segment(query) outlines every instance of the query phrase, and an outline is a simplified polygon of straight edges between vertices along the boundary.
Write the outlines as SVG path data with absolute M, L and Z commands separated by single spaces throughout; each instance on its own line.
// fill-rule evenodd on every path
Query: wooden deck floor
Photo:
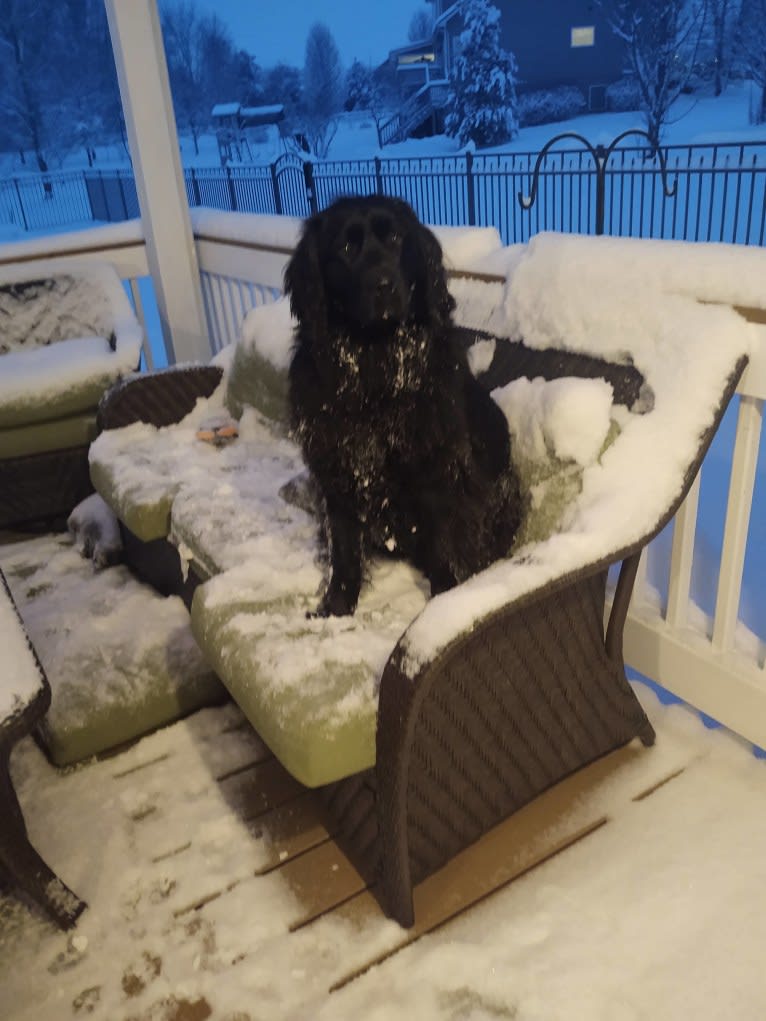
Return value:
M 209 1017 L 245 1021 L 263 1018 L 310 1017 L 371 968 L 394 957 L 429 932 L 442 931 L 449 939 L 449 924 L 554 856 L 566 854 L 580 841 L 598 841 L 615 815 L 679 778 L 696 755 L 693 747 L 645 750 L 634 744 L 573 777 L 503 824 L 417 889 L 415 927 L 407 931 L 383 918 L 376 900 L 324 827 L 316 798 L 286 774 L 236 709 L 233 705 L 201 712 L 142 741 L 117 756 L 60 774 L 51 768 L 30 740 L 14 753 L 13 768 L 33 840 L 62 876 L 90 905 L 71 937 L 57 932 L 37 913 L 8 895 L 0 901 L 0 1016 L 9 1021 L 87 1016 L 115 1021 L 195 1021 Z M 275 983 L 280 999 L 265 1011 L 271 993 L 266 978 L 270 969 L 292 978 Z

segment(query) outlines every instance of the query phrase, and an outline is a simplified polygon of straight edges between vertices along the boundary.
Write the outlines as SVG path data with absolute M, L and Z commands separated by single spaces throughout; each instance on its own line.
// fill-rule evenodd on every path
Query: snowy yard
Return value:
M 653 171 L 640 157 L 627 165 L 627 181 L 615 178 L 628 192 L 609 206 L 608 233 L 643 234 L 762 243 L 760 211 L 763 205 L 763 174 L 753 174 L 753 167 L 763 167 L 763 155 L 748 151 L 740 174 L 737 144 L 766 142 L 766 126 L 749 124 L 750 83 L 734 82 L 721 97 L 683 96 L 677 101 L 662 139 L 669 146 L 713 145 L 729 147 L 716 153 L 716 167 L 730 169 L 715 189 L 712 175 L 706 173 L 713 153 L 676 151 L 670 165 L 680 173 L 677 197 L 666 205 L 654 197 L 655 185 L 642 179 Z M 408 140 L 379 149 L 374 122 L 363 113 L 341 115 L 327 164 L 316 163 L 317 194 L 323 204 L 329 194 L 370 188 L 372 157 L 398 162 L 386 169 L 386 187 L 409 199 L 428 223 L 466 223 L 464 151 L 447 135 Z M 521 129 L 513 142 L 476 152 L 476 222 L 494 223 L 508 240 L 525 240 L 527 233 L 545 229 L 591 230 L 584 208 L 570 219 L 561 217 L 562 186 L 559 173 L 545 186 L 551 190 L 529 216 L 516 208 L 516 190 L 529 188 L 527 164 L 513 163 L 514 154 L 538 153 L 553 136 L 563 132 L 579 132 L 593 145 L 607 144 L 620 133 L 645 126 L 640 113 L 602 113 Z M 72 153 L 62 164 L 68 175 L 44 192 L 37 175 L 27 175 L 10 154 L 0 155 L 0 232 L 0 242 L 88 224 L 91 204 L 79 169 L 85 169 L 85 154 Z M 198 184 L 186 186 L 200 192 L 202 204 L 229 206 L 232 186 L 243 209 L 254 211 L 250 190 L 272 189 L 268 166 L 284 155 L 285 145 L 274 128 L 264 131 L 263 140 L 251 147 L 252 162 L 267 169 L 265 178 L 255 184 L 246 164 L 232 164 L 233 186 L 222 176 L 216 136 L 201 135 L 197 153 L 188 137 L 179 140 L 184 169 L 200 175 Z M 137 208 L 133 183 L 113 179 L 107 185 L 112 216 L 123 216 L 126 202 L 132 216 Z M 581 176 L 577 159 L 565 162 L 567 189 L 575 188 L 569 197 L 584 207 L 593 199 L 591 186 Z M 105 146 L 94 167 L 94 172 L 131 171 L 123 149 Z M 292 212 L 302 216 L 308 210 L 292 191 L 304 192 L 301 172 L 289 172 L 284 197 Z M 590 157 L 585 157 L 582 166 L 592 180 Z M 101 196 L 99 182 L 93 183 L 94 195 Z M 442 174 L 446 179 L 442 186 L 434 183 Z M 617 155 L 611 165 L 620 166 Z

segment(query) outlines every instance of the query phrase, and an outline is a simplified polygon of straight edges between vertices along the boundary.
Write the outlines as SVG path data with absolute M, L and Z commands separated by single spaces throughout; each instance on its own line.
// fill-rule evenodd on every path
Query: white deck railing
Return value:
M 766 748 L 766 614 L 761 607 L 756 620 L 743 623 L 741 608 L 745 567 L 760 556 L 759 541 L 750 524 L 766 520 L 766 470 L 758 471 L 764 400 L 766 396 L 766 325 L 763 345 L 755 354 L 739 386 L 732 452 L 716 452 L 731 462 L 720 555 L 708 553 L 709 540 L 700 534 L 699 522 L 705 518 L 705 501 L 719 498 L 721 494 L 707 492 L 704 481 L 710 457 L 704 463 L 702 473 L 668 531 L 645 550 L 625 631 L 625 659 L 629 666 L 755 744 Z M 281 291 L 282 275 L 297 235 L 298 221 L 216 213 L 216 217 L 195 217 L 194 229 L 212 352 L 234 341 L 249 308 L 275 299 Z M 129 286 L 139 316 L 145 324 L 147 262 L 138 224 L 133 223 L 0 248 L 0 263 L 74 257 L 108 257 Z M 713 606 L 709 615 L 702 612 L 693 582 L 694 570 L 704 558 L 710 591 L 702 601 Z M 764 311 L 742 309 L 740 314 L 766 324 Z M 755 592 L 757 606 L 766 605 L 766 593 Z M 152 366 L 151 346 L 146 344 L 147 365 Z

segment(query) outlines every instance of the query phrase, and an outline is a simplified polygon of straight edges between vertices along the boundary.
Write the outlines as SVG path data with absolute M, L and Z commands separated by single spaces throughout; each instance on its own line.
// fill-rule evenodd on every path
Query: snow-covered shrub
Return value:
M 639 85 L 637 79 L 630 77 L 625 77 L 607 87 L 606 93 L 608 110 L 614 112 L 636 111 L 642 108 L 642 100 Z
M 570 119 L 587 111 L 587 103 L 580 89 L 575 86 L 562 86 L 555 89 L 532 91 L 518 97 L 518 114 L 519 124 L 523 127 Z
M 463 145 L 470 141 L 479 146 L 498 145 L 509 140 L 517 131 L 515 80 L 517 68 L 514 56 L 500 47 L 500 11 L 487 0 L 466 0 L 463 12 L 465 28 L 460 37 L 460 54 L 455 62 L 450 79 L 450 89 L 447 101 L 448 113 L 445 120 L 445 132 Z

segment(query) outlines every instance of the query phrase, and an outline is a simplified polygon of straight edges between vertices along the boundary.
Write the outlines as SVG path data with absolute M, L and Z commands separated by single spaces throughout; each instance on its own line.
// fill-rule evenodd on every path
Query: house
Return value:
M 494 0 L 501 13 L 501 46 L 515 55 L 518 65 L 517 92 L 522 93 L 573 85 L 580 88 L 591 112 L 606 109 L 606 88 L 621 78 L 625 64 L 624 44 L 611 30 L 595 0 Z M 449 3 L 444 0 L 429 0 L 433 7 L 434 18 L 432 36 L 391 51 L 388 61 L 395 67 L 404 103 L 388 130 L 384 130 L 384 142 L 413 135 L 426 135 L 441 130 L 447 101 L 449 76 L 460 51 L 460 35 L 463 29 L 462 1 Z

